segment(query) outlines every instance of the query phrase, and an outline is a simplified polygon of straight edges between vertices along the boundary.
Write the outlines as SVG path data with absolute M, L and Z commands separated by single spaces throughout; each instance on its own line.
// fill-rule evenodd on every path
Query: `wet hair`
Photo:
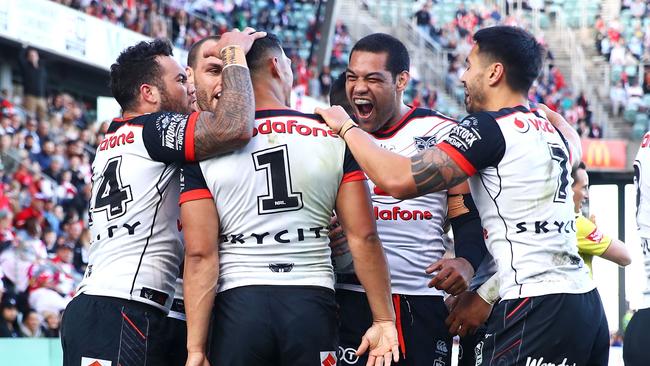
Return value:
M 477 45 L 479 54 L 487 56 L 491 60 L 504 64 L 506 81 L 507 85 L 513 90 L 523 94 L 527 94 L 534 81 L 538 76 L 542 67 L 544 50 L 540 43 L 536 41 L 535 37 L 527 31 L 521 28 L 509 26 L 496 26 L 481 29 L 474 34 L 473 38 Z
M 577 171 L 582 169 L 586 171 L 586 167 L 585 163 L 581 161 L 578 166 L 573 169 L 571 173 L 571 176 L 573 179 L 572 187 L 573 186 L 576 184 L 576 177 Z
M 346 73 L 342 72 L 334 81 L 330 86 L 329 99 L 330 105 L 338 105 L 342 106 L 349 116 L 354 116 L 354 113 L 350 104 L 347 98 L 346 89 Z
M 110 72 L 110 85 L 113 96 L 116 100 L 123 110 L 129 110 L 135 107 L 138 97 L 141 84 L 149 84 L 162 87 L 162 72 L 160 64 L 157 62 L 156 57 L 161 56 L 172 56 L 172 47 L 168 40 L 162 39 L 156 39 L 152 41 L 143 41 L 124 50 L 118 57 L 115 63 L 111 65 Z
M 391 73 L 394 81 L 401 72 L 410 70 L 410 59 L 408 51 L 403 43 L 393 36 L 383 33 L 374 33 L 363 38 L 356 43 L 351 51 L 350 56 L 356 51 L 362 51 L 374 53 L 387 53 L 386 69 Z
M 246 55 L 246 61 L 252 75 L 253 74 L 263 68 L 270 53 L 276 55 L 280 55 L 283 51 L 280 41 L 276 35 L 267 32 L 265 37 L 255 40 L 251 48 Z

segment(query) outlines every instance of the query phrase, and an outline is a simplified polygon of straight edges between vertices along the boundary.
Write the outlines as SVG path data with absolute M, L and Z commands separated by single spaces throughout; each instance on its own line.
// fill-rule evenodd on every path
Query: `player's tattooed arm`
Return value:
M 423 151 L 411 157 L 411 170 L 417 191 L 417 195 L 423 195 L 429 193 L 451 188 L 461 183 L 469 177 L 446 153 L 435 147 Z
M 254 120 L 255 106 L 253 91 L 249 70 L 244 67 L 228 67 L 223 70 L 222 76 L 223 90 L 215 111 L 207 112 L 201 112 L 198 118 L 194 135 L 196 160 L 202 160 L 220 154 L 232 151 L 246 145 L 252 136 Z

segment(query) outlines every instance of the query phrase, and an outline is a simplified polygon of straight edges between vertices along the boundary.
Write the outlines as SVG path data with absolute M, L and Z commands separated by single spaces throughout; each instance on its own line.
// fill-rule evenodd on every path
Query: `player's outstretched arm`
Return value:
M 211 314 L 214 301 L 219 270 L 218 255 L 218 235 L 219 225 L 217 212 L 214 201 L 210 199 L 200 199 L 186 202 L 181 205 L 181 219 L 185 239 L 184 288 L 184 300 L 187 319 L 187 341 L 188 357 L 187 366 L 199 366 L 208 365 L 206 354 L 206 345 Z
M 563 116 L 558 113 L 553 111 L 543 104 L 538 104 L 538 107 L 545 113 L 548 120 L 562 135 L 566 139 L 568 143 L 571 155 L 571 166 L 575 169 L 582 159 L 582 145 L 578 134 L 575 128 L 574 128 L 565 120 Z
M 246 28 L 244 32 L 234 31 L 224 33 L 214 47 L 206 49 L 203 57 L 217 57 L 223 60 L 224 66 L 222 74 L 222 92 L 216 110 L 205 112 L 199 114 L 194 132 L 194 146 L 196 159 L 201 160 L 237 149 L 246 145 L 252 136 L 254 120 L 255 105 L 250 75 L 246 62 L 245 56 L 255 40 L 266 36 L 266 32 L 256 32 L 251 28 Z
M 613 262 L 621 266 L 628 266 L 631 262 L 631 258 L 626 246 L 625 243 L 620 240 L 616 239 L 612 239 L 611 243 L 603 253 L 601 256 L 603 258 Z
M 372 213 L 372 206 L 366 181 L 353 181 L 342 184 L 339 189 L 336 204 L 336 210 L 341 225 L 346 234 L 356 273 L 365 290 L 373 316 L 373 323 L 371 327 L 362 338 L 362 342 L 356 353 L 362 354 L 369 349 L 368 365 L 381 364 L 390 365 L 391 360 L 397 362 L 399 358 L 398 341 L 395 325 L 395 316 L 392 304 L 389 273 L 386 258 L 376 228 L 376 223 Z
M 356 160 L 367 175 L 375 184 L 395 198 L 403 199 L 415 197 L 453 187 L 467 179 L 467 174 L 444 152 L 435 147 L 423 151 L 409 158 L 388 151 L 376 145 L 367 133 L 358 128 L 349 128 L 350 124 L 346 123 L 350 118 L 340 105 L 324 109 L 316 108 L 315 113 L 321 115 L 331 129 L 343 137 Z

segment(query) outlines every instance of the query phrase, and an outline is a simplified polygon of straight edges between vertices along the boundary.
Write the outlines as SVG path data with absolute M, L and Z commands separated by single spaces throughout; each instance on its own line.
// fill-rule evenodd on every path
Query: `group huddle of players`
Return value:
M 542 65 L 542 48 L 528 31 L 512 27 L 492 27 L 476 32 L 463 79 L 468 116 L 459 122 L 431 110 L 406 106 L 401 98 L 409 83 L 410 56 L 401 41 L 377 32 L 356 42 L 345 75 L 333 86 L 332 107 L 305 114 L 289 108 L 293 77 L 291 64 L 276 36 L 249 28 L 203 39 L 192 46 L 185 71 L 173 58 L 167 41 L 142 42 L 125 50 L 111 67 L 111 89 L 124 114 L 111 123 L 93 164 L 93 186 L 89 220 L 93 238 L 88 267 L 77 294 L 65 310 L 62 327 L 63 365 L 364 365 L 451 365 L 453 335 L 461 335 L 460 365 L 607 365 L 610 337 L 600 297 L 577 250 L 571 170 L 580 163 L 580 137 L 562 117 L 542 106 L 531 109 L 526 96 Z M 444 234 L 449 224 L 453 230 L 455 258 L 445 258 Z

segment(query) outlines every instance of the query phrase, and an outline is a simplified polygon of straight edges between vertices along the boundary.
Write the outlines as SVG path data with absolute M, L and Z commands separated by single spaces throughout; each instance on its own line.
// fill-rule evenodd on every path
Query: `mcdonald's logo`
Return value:
M 603 142 L 599 141 L 600 142 L 591 142 L 588 146 L 585 157 L 586 162 L 587 166 L 609 166 L 611 161 L 610 151 L 607 145 Z
M 622 140 L 587 139 L 582 139 L 583 159 L 589 169 L 598 169 L 621 170 L 625 169 L 626 165 L 626 142 Z

